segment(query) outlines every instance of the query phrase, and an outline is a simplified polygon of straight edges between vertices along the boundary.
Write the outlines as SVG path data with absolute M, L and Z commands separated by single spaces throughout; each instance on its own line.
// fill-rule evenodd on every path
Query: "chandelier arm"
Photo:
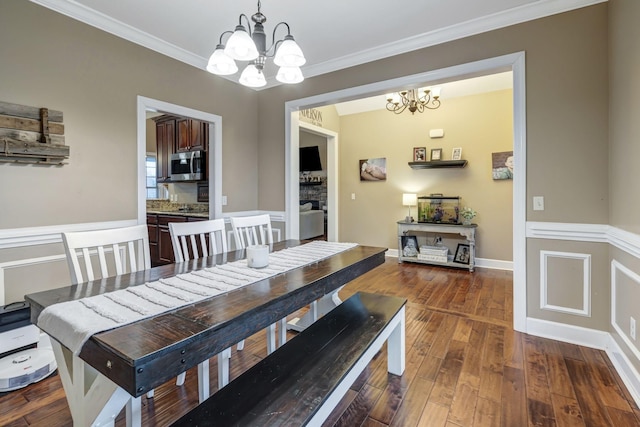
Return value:
M 265 56 L 270 57 L 274 57 L 277 50 L 278 45 L 284 41 L 284 39 L 281 39 L 276 41 L 276 30 L 282 25 L 286 26 L 287 28 L 287 35 L 290 35 L 290 29 L 289 24 L 283 21 L 283 22 L 278 23 L 274 28 L 272 34 L 272 42 L 271 46 L 267 49 L 265 51 Z
M 439 108 L 441 103 L 439 99 L 433 99 L 432 103 L 431 101 L 431 106 L 430 106 L 427 104 L 425 104 L 425 108 L 432 110 Z
M 220 36 L 219 43 L 219 45 L 223 45 L 223 44 L 222 40 L 225 34 L 233 34 L 233 31 L 229 30 L 228 31 L 224 31 Z
M 239 17 L 239 25 L 242 25 L 242 17 L 244 17 L 246 21 L 247 31 L 250 37 L 251 35 L 252 37 L 252 30 L 250 22 L 248 17 L 243 12 Z

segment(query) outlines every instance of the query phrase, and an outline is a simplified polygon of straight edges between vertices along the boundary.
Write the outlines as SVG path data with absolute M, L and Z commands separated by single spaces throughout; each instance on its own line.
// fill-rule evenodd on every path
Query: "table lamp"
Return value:
M 405 193 L 403 195 L 403 206 L 408 206 L 409 210 L 409 215 L 405 218 L 405 222 L 414 222 L 414 220 L 411 215 L 410 210 L 411 206 L 416 206 L 417 204 L 417 194 Z

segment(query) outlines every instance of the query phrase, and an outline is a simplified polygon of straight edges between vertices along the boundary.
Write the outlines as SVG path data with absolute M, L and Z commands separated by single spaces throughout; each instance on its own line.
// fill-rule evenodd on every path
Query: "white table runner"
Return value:
M 303 245 L 285 249 L 269 254 L 269 265 L 262 269 L 249 268 L 245 259 L 183 274 L 108 293 L 53 305 L 44 309 L 38 318 L 37 325 L 77 355 L 86 341 L 94 334 L 128 324 L 215 296 L 318 261 L 357 246 L 356 244 L 319 241 L 314 241 Z

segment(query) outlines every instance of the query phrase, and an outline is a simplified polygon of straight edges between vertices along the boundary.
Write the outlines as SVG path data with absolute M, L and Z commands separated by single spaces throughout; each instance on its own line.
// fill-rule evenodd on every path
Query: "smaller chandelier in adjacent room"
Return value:
M 258 1 L 258 12 L 251 16 L 254 26 L 253 32 L 249 20 L 245 14 L 239 15 L 239 22 L 234 31 L 226 31 L 221 34 L 219 43 L 210 58 L 207 67 L 208 71 L 218 75 L 230 75 L 235 73 L 239 70 L 234 60 L 250 61 L 240 76 L 239 83 L 249 87 L 261 87 L 266 85 L 266 80 L 263 72 L 267 58 L 273 57 L 274 63 L 280 67 L 276 77 L 279 82 L 292 84 L 302 82 L 304 78 L 299 67 L 304 64 L 306 60 L 300 48 L 290 33 L 289 25 L 285 22 L 278 23 L 274 28 L 270 46 L 267 47 L 267 39 L 263 25 L 267 20 L 260 10 L 262 2 Z M 276 40 L 276 30 L 281 26 L 286 26 L 287 33 L 282 39 Z M 222 41 L 226 34 L 231 34 L 225 46 Z M 247 25 L 246 29 L 242 22 L 243 16 Z
M 440 107 L 440 88 L 425 88 L 421 89 L 411 89 L 398 92 L 392 93 L 386 95 L 387 102 L 386 109 L 397 114 L 404 112 L 407 108 L 413 115 L 417 111 L 421 113 L 427 109 L 434 110 Z M 422 91 L 423 95 L 419 96 Z

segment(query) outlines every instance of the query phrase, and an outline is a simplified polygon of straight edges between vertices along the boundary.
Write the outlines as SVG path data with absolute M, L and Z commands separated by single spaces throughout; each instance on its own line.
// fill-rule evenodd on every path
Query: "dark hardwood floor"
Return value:
M 512 329 L 512 276 L 510 272 L 480 269 L 475 272 L 413 264 L 399 264 L 391 257 L 384 265 L 347 285 L 339 294 L 345 298 L 358 291 L 363 291 L 402 296 L 408 298 L 406 332 L 406 371 L 401 378 L 386 373 L 386 349 L 379 353 L 353 386 L 325 424 L 329 426 L 444 426 L 449 427 L 514 426 L 640 426 L 640 410 L 628 393 L 605 353 L 601 351 L 521 334 Z M 0 426 L 72 426 L 72 421 L 58 375 L 0 397 Z M 193 368 L 188 373 L 185 385 L 178 388 L 172 381 L 158 388 L 153 399 L 142 398 L 143 426 L 166 426 L 197 404 L 197 375 Z M 266 355 L 265 335 L 263 331 L 247 340 L 242 352 L 233 351 L 231 366 L 232 379 Z M 211 385 L 214 390 L 217 383 L 215 357 L 211 362 Z M 115 425 L 124 426 L 124 414 L 120 414 Z

